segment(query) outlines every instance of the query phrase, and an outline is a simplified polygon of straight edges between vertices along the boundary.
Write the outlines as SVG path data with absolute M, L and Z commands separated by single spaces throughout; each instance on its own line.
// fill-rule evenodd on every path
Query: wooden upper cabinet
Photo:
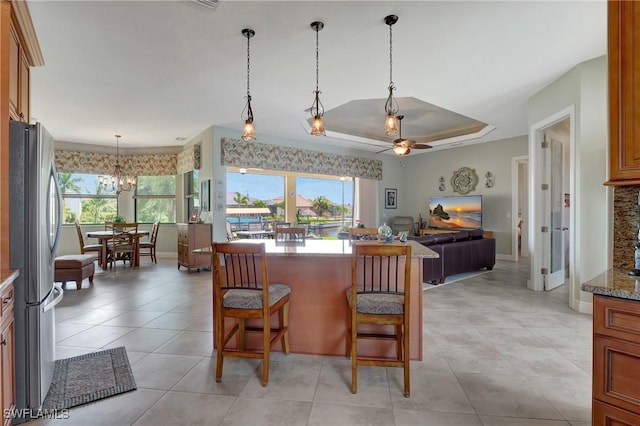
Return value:
M 632 1 L 616 1 L 608 1 L 608 56 L 609 78 L 609 122 L 610 168 L 609 185 L 631 185 L 640 184 L 640 2 Z
M 18 38 L 13 26 L 10 27 L 9 48 L 9 101 L 10 115 L 12 119 L 16 119 L 17 115 L 19 99 L 19 92 L 20 80 L 19 76 L 20 60 L 20 46 Z
M 29 120 L 30 93 L 29 66 L 25 53 L 25 49 L 21 43 L 14 26 L 12 25 L 10 31 L 10 47 L 9 70 L 9 114 L 11 119 L 28 122 Z

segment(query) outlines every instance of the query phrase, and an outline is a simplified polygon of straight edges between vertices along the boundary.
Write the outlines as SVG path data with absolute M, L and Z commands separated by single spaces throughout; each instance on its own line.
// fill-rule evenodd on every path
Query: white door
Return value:
M 544 245 L 543 254 L 543 275 L 547 275 L 544 281 L 544 290 L 551 290 L 565 283 L 565 246 L 564 239 L 567 228 L 563 221 L 564 184 L 563 179 L 563 143 L 553 138 L 548 138 L 546 133 L 543 137 L 544 167 L 544 182 L 545 188 L 543 226 L 542 232 Z

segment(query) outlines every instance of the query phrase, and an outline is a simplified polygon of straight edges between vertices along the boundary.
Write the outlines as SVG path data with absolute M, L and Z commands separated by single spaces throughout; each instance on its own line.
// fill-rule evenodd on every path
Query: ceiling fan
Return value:
M 399 122 L 399 138 L 393 141 L 393 146 L 392 148 L 388 148 L 376 153 L 381 153 L 386 151 L 392 149 L 396 155 L 401 156 L 408 155 L 411 149 L 428 149 L 433 147 L 427 144 L 418 143 L 414 140 L 402 138 L 402 128 L 401 124 L 404 117 L 404 115 L 398 115 L 397 118 Z

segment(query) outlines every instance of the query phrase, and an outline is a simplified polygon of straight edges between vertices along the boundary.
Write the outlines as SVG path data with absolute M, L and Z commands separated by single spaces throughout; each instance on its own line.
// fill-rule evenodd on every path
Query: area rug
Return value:
M 65 409 L 137 389 L 136 385 L 124 346 L 55 361 L 53 380 L 43 404 L 43 409 Z
M 428 283 L 423 283 L 423 290 L 427 290 L 444 286 L 445 285 L 460 281 L 481 275 L 487 273 L 492 272 L 488 270 L 480 270 L 466 273 L 458 274 L 446 277 L 444 283 L 438 284 L 436 285 Z

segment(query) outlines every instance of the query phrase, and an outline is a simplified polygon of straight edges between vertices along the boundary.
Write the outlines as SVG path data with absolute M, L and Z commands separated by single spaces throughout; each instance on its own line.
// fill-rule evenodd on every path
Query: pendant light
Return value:
M 255 130 L 253 123 L 254 118 L 251 105 L 250 84 L 250 40 L 255 34 L 254 30 L 246 28 L 242 30 L 243 37 L 244 35 L 247 39 L 247 102 L 243 111 L 242 116 L 244 123 L 241 139 L 245 141 L 254 140 L 256 139 Z
M 393 96 L 393 92 L 395 89 L 392 76 L 392 26 L 398 21 L 398 17 L 395 15 L 389 15 L 385 17 L 385 22 L 389 27 L 389 63 L 390 73 L 389 71 L 390 79 L 388 89 L 389 93 L 385 105 L 385 113 L 387 114 L 384 127 L 385 133 L 390 136 L 395 136 L 398 132 L 398 127 L 396 115 L 399 110 L 397 102 Z
M 323 22 L 315 21 L 310 24 L 312 29 L 316 32 L 316 83 L 315 98 L 310 109 L 310 113 L 313 118 L 310 134 L 314 136 L 325 136 L 325 131 L 322 119 L 324 112 L 324 108 L 319 98 L 320 91 L 319 90 L 319 37 L 319 31 L 324 28 Z

